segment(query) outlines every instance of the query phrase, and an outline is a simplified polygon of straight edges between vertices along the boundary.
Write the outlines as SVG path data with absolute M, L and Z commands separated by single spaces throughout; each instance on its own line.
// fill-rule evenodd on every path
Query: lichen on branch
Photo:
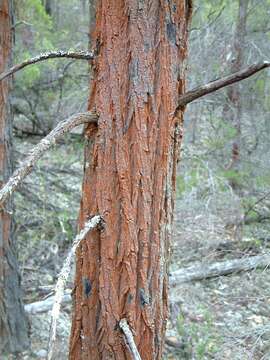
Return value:
M 34 57 L 26 60 L 21 63 L 15 65 L 6 71 L 0 74 L 0 81 L 1 81 L 11 75 L 26 67 L 27 66 L 40 62 L 51 59 L 60 58 L 69 58 L 81 60 L 86 60 L 90 61 L 94 59 L 94 52 L 92 51 L 64 51 L 58 50 L 60 51 L 54 51 L 42 53 L 37 56 Z

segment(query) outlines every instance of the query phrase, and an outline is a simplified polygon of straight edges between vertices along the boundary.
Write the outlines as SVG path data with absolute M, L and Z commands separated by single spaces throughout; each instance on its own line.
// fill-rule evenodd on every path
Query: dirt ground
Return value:
M 270 273 L 267 268 L 262 270 L 255 270 L 248 272 L 243 272 L 195 282 L 186 283 L 171 289 L 170 293 L 171 307 L 171 319 L 166 336 L 175 337 L 182 346 L 182 350 L 172 351 L 167 358 L 174 359 L 192 359 L 241 360 L 270 359 L 270 325 L 269 321 L 270 313 Z M 193 212 L 183 211 L 179 202 L 176 207 L 174 246 L 173 259 L 171 268 L 174 269 L 199 263 L 208 264 L 214 262 L 251 256 L 268 252 L 268 246 L 254 241 L 250 239 L 244 238 L 240 241 L 231 238 L 224 230 L 224 216 L 220 219 L 215 215 L 207 213 L 198 214 L 196 219 L 192 216 Z M 215 227 L 208 226 L 209 216 Z

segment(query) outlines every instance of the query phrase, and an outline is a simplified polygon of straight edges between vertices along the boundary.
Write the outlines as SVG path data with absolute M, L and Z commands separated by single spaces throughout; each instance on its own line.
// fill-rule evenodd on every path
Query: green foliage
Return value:
M 194 359 L 198 360 L 202 360 L 212 358 L 212 356 L 218 352 L 219 347 L 221 343 L 221 339 L 217 336 L 214 322 L 213 318 L 208 310 L 202 307 L 200 310 L 200 315 L 203 319 L 203 321 L 193 322 L 186 320 L 182 314 L 179 315 L 177 321 L 177 331 L 183 343 L 182 358 L 185 359 L 190 359 L 192 355 Z
M 21 75 L 20 79 L 23 85 L 23 88 L 27 88 L 33 85 L 40 77 L 40 70 L 39 66 L 35 65 L 33 66 L 27 67 L 23 73 Z
M 269 187 L 270 185 L 270 172 L 265 171 L 267 172 L 264 174 L 260 174 L 260 176 L 257 176 L 255 180 L 256 180 L 256 183 L 258 187 Z
M 225 170 L 221 171 L 221 173 L 225 180 L 229 181 L 231 183 L 240 188 L 246 187 L 248 185 L 250 174 L 246 169 L 228 169 L 230 170 Z
M 208 135 L 208 136 L 205 140 L 205 145 L 209 147 L 214 150 L 217 149 L 224 147 L 225 145 L 229 143 L 229 141 L 234 139 L 237 134 L 237 130 L 236 129 L 232 124 L 220 117 L 216 117 L 212 116 L 211 121 L 214 125 L 214 127 L 215 131 L 214 131 Z
M 224 13 L 224 17 L 229 23 L 233 23 L 237 14 L 238 2 L 237 0 L 204 0 L 203 2 L 199 1 L 194 1 L 195 9 L 199 7 L 201 11 L 194 11 L 194 15 L 192 21 L 192 25 L 195 27 L 206 27 L 204 25 L 212 22 L 222 13 Z
M 188 175 L 188 177 L 185 177 L 182 175 L 177 176 L 177 189 L 178 195 L 180 195 L 184 192 L 187 191 L 191 191 L 192 188 L 197 186 L 197 185 L 199 181 L 199 169 L 197 168 L 193 168 Z
M 256 197 L 252 196 L 246 196 L 242 198 L 241 201 L 243 208 L 246 210 L 253 207 L 253 206 L 256 201 Z
M 15 3 L 16 21 L 17 25 L 15 29 L 16 30 L 15 55 L 15 62 L 19 62 L 30 58 L 34 55 L 43 51 L 54 50 L 54 33 L 52 32 L 53 26 L 53 22 L 50 16 L 46 12 L 41 0 L 21 0 Z M 16 76 L 24 88 L 28 88 L 34 85 L 41 77 L 41 72 L 50 65 L 48 61 L 47 64 L 44 63 L 28 67 Z
M 265 78 L 259 77 L 258 77 L 255 83 L 255 88 L 259 95 L 262 96 L 264 94 L 265 90 Z
M 20 0 L 16 8 L 17 10 L 17 22 L 23 21 L 26 24 L 29 37 L 32 37 L 32 45 L 38 48 L 42 48 L 52 47 L 52 43 L 51 38 L 52 37 L 51 32 L 53 28 L 53 23 L 51 18 L 46 12 L 41 0 Z M 18 26 L 24 26 L 22 24 Z
M 74 227 L 72 226 L 70 209 L 66 208 L 67 209 L 63 208 L 63 209 L 54 219 L 54 234 L 51 235 L 60 234 L 62 234 L 63 239 L 62 244 L 62 245 L 69 246 L 69 244 L 73 242 L 72 241 L 74 237 Z
M 21 114 L 28 120 L 25 128 L 31 132 L 47 133 L 60 120 L 86 106 L 88 91 L 88 63 L 81 61 L 76 62 L 70 59 L 51 59 L 26 68 L 16 74 L 13 95 L 16 105 L 16 115 Z M 41 0 L 15 0 L 15 16 L 16 20 L 15 37 L 14 62 L 18 63 L 46 51 L 71 49 L 75 50 L 88 48 L 88 36 L 89 20 L 87 12 L 83 12 L 82 3 L 75 0 L 60 0 L 52 3 L 52 12 L 49 16 Z M 15 116 L 14 126 L 22 128 L 19 117 Z M 70 14 L 77 14 L 71 17 Z
M 231 170 L 225 170 L 223 173 L 224 178 L 228 180 L 238 184 L 239 186 L 241 182 L 241 175 L 238 170 L 233 169 L 229 169 Z
M 52 22 L 51 18 L 46 12 L 41 0 L 22 0 L 18 1 L 15 1 L 15 8 L 19 17 L 20 20 L 29 21 L 31 24 L 46 27 L 46 29 L 52 29 Z

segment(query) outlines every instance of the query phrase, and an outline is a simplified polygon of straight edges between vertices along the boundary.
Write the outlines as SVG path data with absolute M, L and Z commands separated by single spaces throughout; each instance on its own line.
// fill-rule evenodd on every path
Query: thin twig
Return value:
M 0 74 L 0 81 L 20 70 L 27 66 L 43 61 L 50 59 L 61 58 L 70 58 L 75 59 L 88 60 L 89 61 L 94 59 L 94 52 L 80 51 L 52 51 L 50 52 L 46 52 L 32 58 L 26 60 L 19 64 L 16 64 L 6 71 Z
M 97 124 L 98 117 L 95 112 L 87 112 L 85 113 L 79 113 L 74 115 L 67 119 L 62 121 L 45 137 L 34 147 L 27 158 L 23 162 L 19 168 L 15 171 L 8 181 L 3 187 L 0 191 L 0 208 L 7 199 L 16 189 L 27 175 L 31 172 L 34 166 L 40 157 L 63 135 L 68 132 L 75 127 L 84 123 L 93 123 Z
M 190 103 L 199 98 L 216 91 L 222 88 L 240 81 L 245 79 L 266 68 L 270 67 L 270 62 L 264 60 L 264 62 L 249 66 L 247 68 L 229 75 L 224 77 L 210 82 L 204 85 L 198 87 L 187 92 L 180 97 L 178 105 L 175 111 L 175 115 L 185 106 Z
M 51 314 L 51 324 L 49 340 L 48 349 L 48 353 L 47 360 L 52 360 L 53 350 L 54 346 L 56 337 L 56 327 L 60 312 L 60 308 L 64 292 L 65 285 L 68 278 L 70 272 L 71 262 L 75 254 L 76 250 L 80 243 L 85 237 L 89 231 L 95 228 L 99 225 L 102 220 L 101 216 L 97 215 L 90 220 L 86 223 L 84 227 L 81 231 L 76 237 L 68 254 L 58 278 L 55 288 L 55 293 L 54 302 Z
M 127 346 L 132 356 L 133 360 L 141 360 L 141 357 L 139 353 L 133 337 L 133 335 L 128 324 L 127 320 L 124 318 L 120 320 L 119 325 L 124 334 Z

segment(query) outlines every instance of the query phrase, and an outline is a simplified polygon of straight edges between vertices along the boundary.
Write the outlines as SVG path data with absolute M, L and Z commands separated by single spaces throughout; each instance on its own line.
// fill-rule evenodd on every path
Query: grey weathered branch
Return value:
M 204 85 L 195 88 L 187 92 L 180 97 L 178 105 L 175 111 L 175 115 L 185 106 L 195 100 L 229 85 L 231 85 L 235 83 L 245 79 L 266 68 L 270 67 L 270 62 L 264 60 L 264 62 L 252 65 L 242 70 L 229 75 L 224 77 L 210 82 Z
M 61 271 L 58 278 L 55 288 L 55 292 L 54 301 L 51 314 L 51 326 L 49 339 L 48 350 L 48 355 L 47 359 L 50 360 L 52 359 L 54 345 L 56 337 L 56 330 L 57 322 L 60 312 L 60 308 L 64 294 L 64 288 L 70 272 L 71 263 L 73 258 L 80 243 L 85 238 L 89 231 L 97 227 L 102 221 L 102 216 L 96 215 L 87 222 L 84 227 L 76 237 L 73 242 L 72 246 L 65 261 Z
M 27 175 L 31 172 L 34 166 L 40 157 L 63 135 L 68 132 L 75 127 L 84 123 L 93 123 L 97 124 L 98 116 L 95 112 L 87 112 L 85 113 L 79 113 L 74 115 L 67 119 L 62 121 L 44 138 L 34 147 L 27 158 L 23 162 L 19 168 L 15 171 L 8 181 L 3 187 L 0 191 L 0 208 L 7 199 L 16 189 Z
M 26 60 L 19 64 L 16 64 L 6 71 L 0 74 L 0 81 L 20 70 L 30 65 L 50 59 L 61 58 L 70 58 L 75 59 L 88 60 L 89 61 L 94 59 L 94 52 L 80 51 L 53 51 L 49 52 L 46 52 L 32 58 Z
M 209 264 L 187 267 L 189 268 L 180 269 L 173 272 L 170 277 L 170 285 L 173 286 L 186 282 L 205 279 L 220 276 L 226 275 L 237 272 L 243 271 L 247 271 L 258 268 L 267 268 L 270 264 L 270 255 L 266 254 L 239 259 L 229 260 L 222 262 L 218 262 L 208 265 Z
M 125 319 L 121 319 L 119 323 L 119 327 L 120 327 L 124 334 L 126 343 L 130 352 L 132 356 L 133 360 L 141 360 L 141 357 L 139 353 L 133 337 L 133 335 L 128 324 L 127 320 L 124 318 Z

